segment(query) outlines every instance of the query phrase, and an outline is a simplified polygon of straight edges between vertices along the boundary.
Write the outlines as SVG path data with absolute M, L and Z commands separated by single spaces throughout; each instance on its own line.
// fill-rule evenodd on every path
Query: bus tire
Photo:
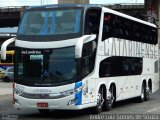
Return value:
M 38 109 L 40 113 L 44 113 L 42 114 L 47 113 L 49 112 L 49 109 Z
M 92 112 L 94 114 L 100 114 L 101 113 L 104 101 L 103 94 L 103 87 L 100 87 L 99 92 L 98 90 L 97 103 L 96 107 L 93 107 Z
M 148 90 L 146 86 L 145 85 L 144 96 L 144 100 L 147 101 L 149 100 L 150 92 L 149 87 Z
M 137 99 L 139 103 L 142 103 L 144 100 L 145 87 L 144 83 L 143 82 L 141 89 L 141 94 Z
M 10 81 L 9 77 L 6 76 L 1 80 L 5 82 L 10 82 Z
M 113 105 L 115 101 L 115 100 L 114 96 L 115 98 L 114 93 L 114 87 L 112 84 L 109 89 L 110 95 L 110 97 L 109 95 L 107 99 L 107 94 L 104 102 L 103 109 L 106 111 L 110 111 L 111 110 Z

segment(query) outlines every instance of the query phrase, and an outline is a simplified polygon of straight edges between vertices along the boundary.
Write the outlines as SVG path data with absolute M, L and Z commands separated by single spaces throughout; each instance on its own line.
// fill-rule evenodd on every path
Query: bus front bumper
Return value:
M 26 98 L 16 95 L 15 96 L 15 102 L 14 107 L 18 109 L 32 108 L 39 109 L 47 109 L 62 110 L 78 110 L 91 107 L 96 106 L 97 103 L 96 102 L 85 104 L 78 104 L 78 105 L 74 102 L 76 102 L 75 96 L 73 95 L 58 99 L 30 99 Z M 41 106 L 38 105 L 41 104 L 45 104 Z

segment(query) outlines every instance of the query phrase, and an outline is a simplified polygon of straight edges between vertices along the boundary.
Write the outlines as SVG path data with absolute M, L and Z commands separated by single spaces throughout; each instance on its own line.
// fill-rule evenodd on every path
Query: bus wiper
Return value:
M 56 74 L 60 76 L 64 76 L 63 75 L 61 72 L 57 71 L 56 70 Z
M 65 79 L 62 81 L 59 82 L 64 82 L 70 84 L 68 83 L 72 83 L 70 82 L 74 80 L 76 81 L 76 78 L 66 79 L 68 78 Z

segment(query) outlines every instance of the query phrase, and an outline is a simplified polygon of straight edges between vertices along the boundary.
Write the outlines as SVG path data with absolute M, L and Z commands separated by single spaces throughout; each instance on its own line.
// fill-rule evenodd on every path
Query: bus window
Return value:
M 56 10 L 50 11 L 52 10 L 44 11 L 33 11 L 25 12 L 25 13 L 22 20 L 20 24 L 21 24 L 18 33 L 20 35 L 53 35 L 70 34 L 79 33 L 81 29 L 81 25 L 80 27 L 81 21 L 80 22 L 81 14 L 81 9 L 73 9 L 69 10 L 67 9 L 64 9 L 60 10 Z
M 90 41 L 92 42 L 85 43 L 83 47 L 82 54 L 81 66 L 82 65 L 80 72 L 81 71 L 82 78 L 83 77 L 87 75 L 93 71 L 95 62 L 96 47 L 96 42 L 94 41 Z
M 111 33 L 111 27 L 112 29 L 111 24 L 112 26 L 111 21 L 111 15 L 107 14 L 105 14 L 104 18 L 103 31 L 103 39 L 105 39 L 109 37 Z
M 85 26 L 84 33 L 87 34 L 93 34 L 91 33 L 95 34 L 98 34 L 99 30 L 100 20 L 101 14 L 101 10 L 97 9 L 89 9 L 86 14 L 85 21 Z
M 110 57 L 105 59 L 102 61 L 101 61 L 100 65 L 99 76 L 102 77 L 112 77 L 119 76 L 134 75 L 140 75 L 142 72 L 142 64 L 143 66 L 142 58 L 130 57 L 124 57 L 118 56 L 120 57 L 115 56 L 114 57 Z

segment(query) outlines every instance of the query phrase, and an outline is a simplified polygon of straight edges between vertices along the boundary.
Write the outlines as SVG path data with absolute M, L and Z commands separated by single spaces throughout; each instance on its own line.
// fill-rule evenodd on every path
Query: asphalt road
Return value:
M 115 119 L 116 116 L 116 119 L 135 119 L 135 116 L 136 118 L 138 114 L 138 118 L 136 119 L 142 119 L 142 118 L 150 120 L 154 118 L 156 120 L 156 119 L 160 119 L 160 90 L 155 93 L 151 95 L 149 101 L 146 101 L 142 103 L 138 103 L 133 99 L 117 102 L 110 112 L 103 112 L 99 115 L 93 115 L 90 111 L 90 109 L 88 109 L 77 111 L 50 111 L 49 113 L 45 114 L 40 114 L 38 110 L 30 109 L 16 110 L 18 109 L 13 108 L 12 101 L 12 95 L 1 95 L 0 98 L 0 115 L 1 113 L 0 120 L 2 117 L 2 120 L 6 120 L 5 118 L 9 118 L 7 120 L 48 120 L 61 119 L 76 120 L 80 120 L 103 119 Z M 124 116 L 118 116 L 122 114 Z M 136 114 L 133 116 L 131 115 Z

